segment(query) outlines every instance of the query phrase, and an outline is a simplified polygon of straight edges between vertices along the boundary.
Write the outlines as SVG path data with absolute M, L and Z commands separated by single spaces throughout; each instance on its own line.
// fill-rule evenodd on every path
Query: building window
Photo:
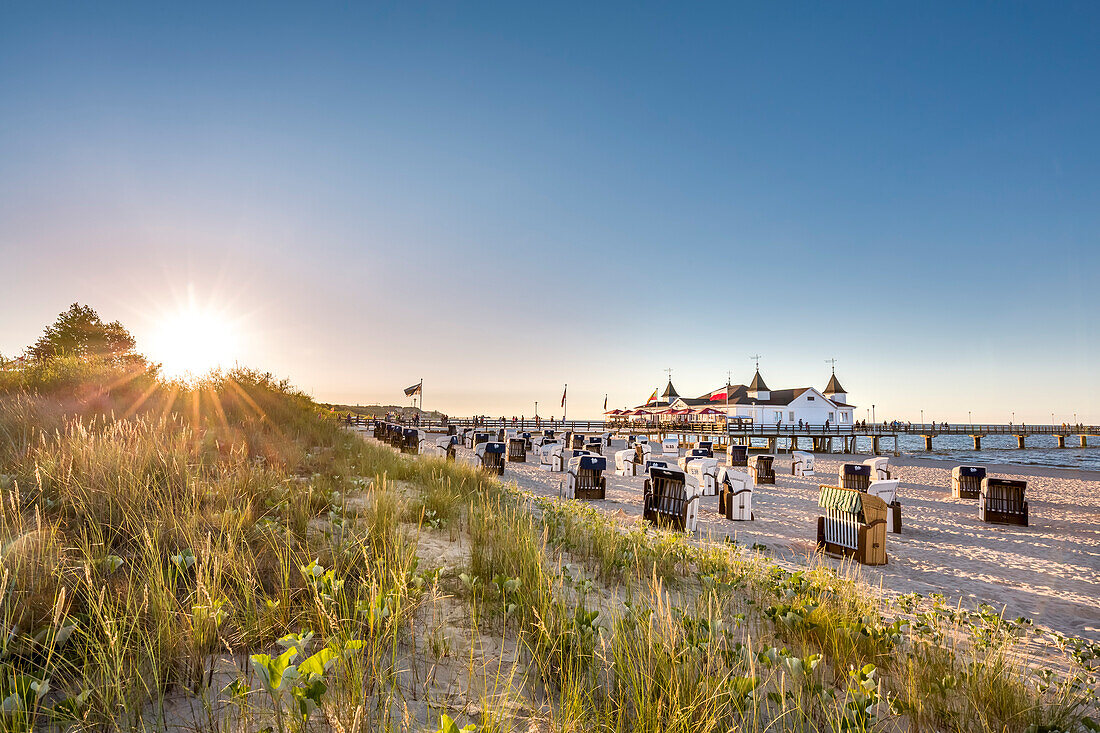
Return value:
M 829 412 L 828 415 L 828 419 L 831 421 L 835 420 L 834 419 L 834 412 Z
M 777 422 L 781 422 L 782 420 L 782 411 L 775 411 L 775 418 Z
M 789 421 L 793 422 L 795 419 L 795 412 L 790 410 L 789 415 Z
M 847 423 L 848 421 L 848 414 L 844 412 L 840 413 L 840 420 L 838 420 L 842 423 Z
M 812 396 L 808 396 L 807 399 L 809 401 L 814 401 L 816 397 Z

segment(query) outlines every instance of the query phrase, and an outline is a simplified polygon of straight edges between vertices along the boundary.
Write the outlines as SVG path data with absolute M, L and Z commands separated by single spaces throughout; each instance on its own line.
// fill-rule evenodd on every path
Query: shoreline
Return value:
M 1001 474 L 1011 474 L 1024 476 L 1081 479 L 1100 482 L 1100 470 L 1039 464 L 996 463 L 985 461 L 961 461 L 955 458 L 931 458 L 903 453 L 898 458 L 888 454 L 891 466 L 934 468 L 952 468 L 959 465 L 981 465 L 991 472 Z M 873 455 L 867 454 L 824 453 L 814 455 L 818 460 L 837 460 L 841 462 L 861 463 Z M 790 456 L 787 452 L 779 456 Z

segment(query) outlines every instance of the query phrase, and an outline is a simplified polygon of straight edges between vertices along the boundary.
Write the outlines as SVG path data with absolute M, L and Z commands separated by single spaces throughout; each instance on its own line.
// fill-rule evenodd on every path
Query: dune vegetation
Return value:
M 578 502 L 535 499 L 468 465 L 403 454 L 342 428 L 329 413 L 272 376 L 239 369 L 189 385 L 162 381 L 147 365 L 62 356 L 0 375 L 0 717 L 4 730 L 50 729 L 326 730 L 631 731 L 1062 731 L 1095 730 L 1097 645 L 1044 631 L 1024 619 L 1005 619 L 990 607 L 963 609 L 914 595 L 888 601 L 850 569 L 784 569 L 752 549 L 702 542 L 610 516 Z

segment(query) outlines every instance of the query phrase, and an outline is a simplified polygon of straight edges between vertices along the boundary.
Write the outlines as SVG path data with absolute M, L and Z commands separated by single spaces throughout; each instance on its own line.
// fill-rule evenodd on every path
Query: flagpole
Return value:
M 563 428 L 564 430 L 567 413 L 567 383 L 566 383 L 563 390 Z

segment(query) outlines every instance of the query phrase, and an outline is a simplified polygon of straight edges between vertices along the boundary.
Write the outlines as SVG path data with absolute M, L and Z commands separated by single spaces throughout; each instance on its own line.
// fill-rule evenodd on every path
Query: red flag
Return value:
M 566 401 L 567 385 L 566 386 L 563 390 L 563 394 L 561 402 L 561 406 L 564 407 Z
M 710 401 L 725 400 L 727 396 L 726 391 L 721 393 L 713 394 L 710 398 L 709 397 Z

